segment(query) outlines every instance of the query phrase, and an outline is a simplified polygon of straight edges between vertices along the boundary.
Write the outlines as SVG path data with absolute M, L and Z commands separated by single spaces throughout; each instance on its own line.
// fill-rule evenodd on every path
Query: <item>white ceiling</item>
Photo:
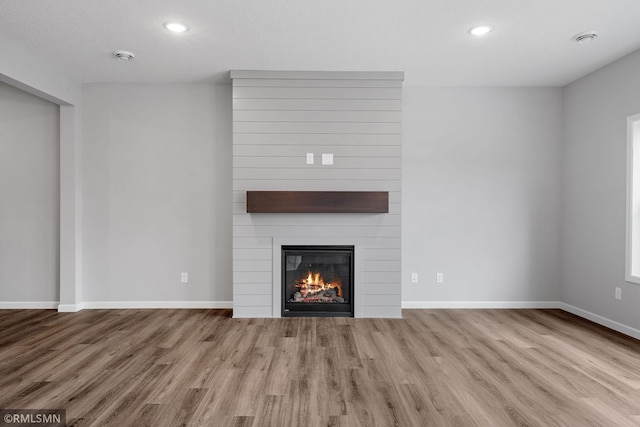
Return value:
M 230 69 L 405 71 L 405 85 L 438 85 L 563 86 L 579 77 L 640 48 L 640 0 L 145 0 L 0 0 L 0 36 L 60 68 L 79 82 L 209 82 L 226 80 Z M 188 24 L 192 30 L 182 35 L 169 34 L 161 25 L 167 20 L 179 20 Z M 495 25 L 495 31 L 482 38 L 474 38 L 466 31 L 478 22 Z M 582 46 L 572 41 L 572 36 L 585 30 L 597 30 L 600 35 L 596 41 Z M 129 63 L 113 60 L 111 52 L 120 49 L 134 52 L 137 58 Z

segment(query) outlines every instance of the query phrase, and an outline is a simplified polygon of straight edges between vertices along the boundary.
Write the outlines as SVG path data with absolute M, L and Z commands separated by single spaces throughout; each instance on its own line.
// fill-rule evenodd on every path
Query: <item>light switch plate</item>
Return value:
M 325 165 L 332 165 L 334 164 L 333 157 L 333 153 L 322 153 L 322 164 Z

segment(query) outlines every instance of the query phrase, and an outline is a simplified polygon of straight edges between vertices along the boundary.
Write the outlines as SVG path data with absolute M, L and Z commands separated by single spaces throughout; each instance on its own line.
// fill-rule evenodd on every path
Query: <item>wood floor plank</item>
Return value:
M 640 342 L 560 310 L 404 310 L 402 319 L 298 318 L 274 319 L 232 319 L 230 310 L 89 310 L 76 313 L 58 313 L 52 310 L 0 310 L 0 408 L 65 408 L 70 426 L 340 426 L 357 427 L 380 426 L 640 426 Z

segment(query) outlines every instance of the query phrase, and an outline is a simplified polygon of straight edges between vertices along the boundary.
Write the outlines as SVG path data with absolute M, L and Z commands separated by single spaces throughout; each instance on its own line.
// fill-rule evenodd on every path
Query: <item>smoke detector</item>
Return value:
M 118 51 L 114 51 L 113 54 L 114 58 L 115 58 L 122 61 L 130 61 L 134 59 L 135 58 L 135 54 L 131 52 L 120 50 Z
M 595 31 L 587 31 L 575 35 L 574 38 L 575 41 L 581 44 L 588 43 L 592 41 L 598 37 L 598 33 Z

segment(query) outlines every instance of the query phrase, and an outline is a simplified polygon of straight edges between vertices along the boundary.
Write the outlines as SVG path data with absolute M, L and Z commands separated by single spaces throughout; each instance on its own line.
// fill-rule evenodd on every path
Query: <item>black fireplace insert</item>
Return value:
M 306 316 L 325 317 L 353 317 L 354 313 L 353 297 L 354 277 L 354 246 L 282 246 L 282 317 Z

